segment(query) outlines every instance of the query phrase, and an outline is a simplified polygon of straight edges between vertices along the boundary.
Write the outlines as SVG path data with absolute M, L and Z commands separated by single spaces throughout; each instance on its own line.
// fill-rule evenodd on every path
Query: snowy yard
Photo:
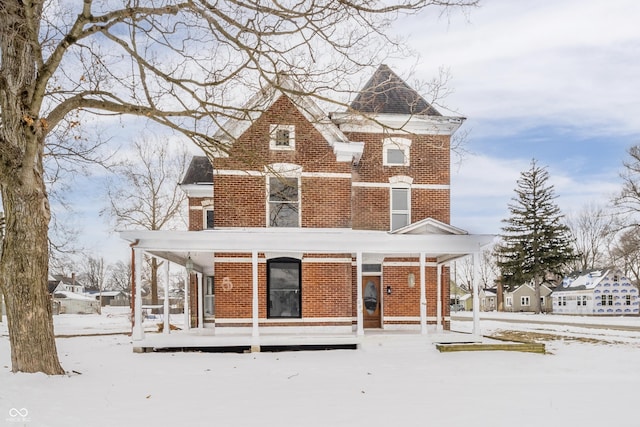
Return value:
M 568 338 L 546 340 L 548 355 L 502 352 L 439 353 L 432 344 L 418 335 L 368 336 L 359 350 L 238 354 L 226 353 L 133 353 L 130 339 L 126 334 L 57 338 L 61 361 L 69 376 L 49 377 L 39 374 L 11 374 L 6 319 L 0 326 L 0 424 L 35 426 L 274 426 L 298 424 L 306 426 L 437 426 L 558 426 L 639 425 L 636 402 L 640 378 L 640 332 L 587 329 L 568 323 L 564 325 L 507 324 L 499 319 L 482 321 L 483 332 L 510 329 L 541 331 L 550 336 L 562 335 Z M 112 313 L 101 315 L 56 315 L 56 333 L 60 335 L 89 334 L 126 330 L 128 320 L 125 314 Z M 640 317 L 628 319 L 603 319 L 602 323 L 640 325 Z M 471 322 L 454 320 L 453 328 L 468 329 Z M 571 336 L 598 338 L 596 343 L 571 340 Z

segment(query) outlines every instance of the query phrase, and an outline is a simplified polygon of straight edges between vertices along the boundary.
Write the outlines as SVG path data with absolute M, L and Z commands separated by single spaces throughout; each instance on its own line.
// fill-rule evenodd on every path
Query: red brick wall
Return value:
M 450 185 L 450 136 L 396 135 L 403 138 L 411 138 L 410 165 L 406 167 L 383 166 L 382 138 L 393 135 L 355 133 L 347 135 L 351 141 L 365 142 L 364 153 L 358 165 L 337 162 L 332 148 L 313 125 L 296 109 L 287 97 L 282 96 L 232 145 L 229 158 L 216 158 L 213 167 L 223 173 L 214 174 L 215 227 L 265 227 L 267 214 L 265 177 L 239 174 L 224 174 L 224 170 L 264 172 L 266 164 L 289 163 L 302 166 L 301 195 L 302 227 L 316 228 L 335 227 L 351 227 L 355 229 L 388 230 L 390 226 L 390 202 L 389 177 L 405 175 L 413 178 L 411 193 L 412 222 L 431 217 L 446 223 L 450 222 L 450 190 L 415 188 L 421 185 Z M 355 267 L 348 263 L 315 263 L 302 261 L 302 317 L 356 317 L 356 286 Z M 252 318 L 252 262 L 219 262 L 215 265 L 216 319 Z M 392 286 L 392 295 L 384 295 L 384 315 L 394 317 L 419 316 L 420 274 L 417 259 L 401 259 L 416 266 L 385 266 L 382 287 Z M 295 125 L 295 151 L 269 150 L 269 128 L 271 124 Z M 429 318 L 436 315 L 436 269 L 430 266 L 427 270 L 427 307 Z M 260 254 L 259 275 L 259 318 L 266 318 L 266 261 Z M 190 205 L 201 208 L 189 211 L 190 229 L 202 229 L 202 199 L 190 199 Z M 442 299 L 443 315 L 447 315 L 449 308 L 449 285 L 448 272 L 446 268 L 442 280 Z M 233 284 L 233 290 L 222 291 L 222 281 L 227 276 Z M 416 275 L 416 286 L 411 288 L 406 284 L 409 271 Z M 351 186 L 352 182 L 374 184 L 373 186 Z M 250 254 L 232 255 L 218 255 L 250 258 Z M 335 174 L 345 174 L 352 178 L 336 177 Z M 322 257 L 308 254 L 304 257 Z M 330 255 L 335 258 L 348 255 Z

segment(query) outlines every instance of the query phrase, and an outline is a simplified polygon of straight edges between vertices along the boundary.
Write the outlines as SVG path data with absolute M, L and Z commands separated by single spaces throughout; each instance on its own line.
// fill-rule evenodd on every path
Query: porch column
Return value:
M 170 271 L 170 262 L 165 259 L 166 267 L 166 271 L 164 289 L 164 298 L 163 315 L 164 321 L 163 334 L 170 334 L 170 308 L 169 293 Z
M 134 316 L 134 325 L 132 333 L 132 340 L 140 340 L 144 339 L 144 331 L 142 323 L 142 285 L 141 287 L 142 279 L 142 268 L 143 264 L 142 255 L 142 250 L 140 249 L 133 248 L 134 253 L 135 273 L 135 293 Z
M 479 310 L 480 306 L 479 295 L 479 257 L 480 253 L 477 251 L 473 253 L 473 278 L 472 282 L 473 290 L 473 329 L 472 334 L 478 339 L 481 335 L 479 320 Z
M 436 326 L 436 330 L 441 333 L 444 329 L 443 325 L 442 306 L 442 264 L 437 264 L 437 303 Z
M 356 255 L 357 283 L 357 291 L 356 289 L 357 298 L 356 311 L 357 309 L 356 317 L 357 321 L 356 328 L 356 336 L 364 336 L 363 318 L 363 314 L 362 275 L 362 252 L 358 252 Z
M 259 300 L 258 295 L 258 252 L 254 250 L 252 253 L 252 337 L 256 338 L 259 337 L 259 309 L 258 304 Z M 253 343 L 257 345 L 257 342 Z
M 197 281 L 197 290 L 198 294 L 197 299 L 198 303 L 197 307 L 198 311 L 198 328 L 201 329 L 204 327 L 203 304 L 203 274 L 199 272 L 196 273 Z
M 189 331 L 190 327 L 190 315 L 189 296 L 190 284 L 191 272 L 186 270 L 186 277 L 184 297 L 184 329 Z
M 420 265 L 420 326 L 421 334 L 427 334 L 427 311 L 426 288 L 426 256 L 424 253 L 420 253 L 419 261 Z

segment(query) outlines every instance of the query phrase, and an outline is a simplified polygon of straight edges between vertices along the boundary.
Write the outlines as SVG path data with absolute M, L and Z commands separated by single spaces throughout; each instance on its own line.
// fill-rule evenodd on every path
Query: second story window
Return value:
M 295 125 L 279 125 L 271 124 L 270 127 L 270 149 L 275 150 L 295 150 Z
M 299 191 L 299 182 L 298 178 L 282 177 L 268 177 L 268 191 L 269 227 L 299 227 L 300 222 L 299 217 L 299 208 L 300 204 Z
M 383 140 L 383 165 L 388 166 L 409 166 L 410 154 L 411 140 L 406 138 L 399 138 L 396 137 L 392 138 L 387 138 Z
M 410 188 L 395 188 L 391 187 L 391 231 L 404 227 L 410 223 Z

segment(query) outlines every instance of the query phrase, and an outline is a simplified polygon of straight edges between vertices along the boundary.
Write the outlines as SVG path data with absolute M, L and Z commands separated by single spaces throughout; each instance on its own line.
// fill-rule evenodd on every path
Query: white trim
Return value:
M 209 198 L 213 197 L 214 185 L 210 183 L 204 184 L 180 184 L 179 186 L 184 193 L 190 198 Z
M 353 321 L 352 317 L 313 317 L 291 318 L 273 318 L 275 319 L 261 317 L 257 319 L 261 323 L 293 323 L 332 323 L 330 322 L 339 323 L 347 322 L 350 323 Z M 241 323 L 252 324 L 252 318 L 216 318 L 215 323 L 218 324 L 237 324 Z
M 411 185 L 403 183 L 402 184 L 398 183 L 390 187 L 389 194 L 390 205 L 389 206 L 390 231 L 399 230 L 397 229 L 403 228 L 412 223 L 412 219 L 411 216 L 412 212 L 411 205 Z M 394 202 L 393 194 L 395 190 L 406 190 L 406 209 L 393 209 Z M 394 214 L 397 215 L 402 215 L 406 216 L 407 220 L 405 225 L 398 227 L 394 228 L 393 219 Z
M 397 167 L 410 166 L 410 148 L 412 143 L 411 139 L 407 138 L 393 137 L 383 138 L 383 144 L 382 148 L 383 152 L 383 166 Z M 390 163 L 388 159 L 388 151 L 391 149 L 401 151 L 403 155 L 403 163 Z
M 413 134 L 424 135 L 453 135 L 462 124 L 466 118 L 462 117 L 433 116 L 427 115 L 385 114 L 370 114 L 366 116 L 361 113 L 335 112 L 331 114 L 332 121 L 337 124 L 342 132 L 379 133 L 388 133 L 392 132 L 402 135 L 409 135 Z
M 266 252 L 269 254 L 275 256 L 269 256 L 269 258 L 259 258 L 258 263 L 261 264 L 266 264 L 267 259 L 280 257 L 281 256 L 301 259 L 303 263 L 329 263 L 333 264 L 340 263 L 347 263 L 355 265 L 355 262 L 350 258 L 325 258 L 303 257 L 301 252 Z M 248 257 L 213 257 L 213 263 L 251 263 L 252 259 Z
M 420 322 L 421 318 L 420 316 L 385 316 L 382 321 L 389 322 L 402 322 L 400 321 L 408 322 L 406 321 L 415 322 Z M 429 316 L 425 318 L 428 321 L 435 321 L 437 317 L 433 316 Z
M 330 178 L 351 179 L 353 174 L 349 173 L 340 173 L 318 172 L 303 172 L 302 175 L 303 178 Z
M 411 187 L 413 189 L 436 190 L 450 190 L 450 184 L 412 184 Z M 371 182 L 352 182 L 352 186 L 355 187 L 384 188 L 382 189 L 390 188 L 393 184 L 389 183 Z
M 341 253 L 350 253 L 385 254 L 385 256 L 415 256 L 423 251 L 427 257 L 435 258 L 446 255 L 461 255 L 473 253 L 493 241 L 495 235 L 477 234 L 456 235 L 426 234 L 397 235 L 383 231 L 328 228 L 277 228 L 257 227 L 253 228 L 222 229 L 199 231 L 155 230 L 140 230 L 120 231 L 120 237 L 129 242 L 139 241 L 136 248 L 170 257 L 175 262 L 184 263 L 186 253 L 206 252 L 247 253 L 256 250 L 266 252 Z
M 383 267 L 404 267 L 409 266 L 414 267 L 418 267 L 420 266 L 420 262 L 403 261 L 394 262 L 396 261 L 392 262 L 384 262 L 382 263 Z M 433 262 L 426 262 L 425 265 L 427 267 L 437 267 L 439 263 Z

